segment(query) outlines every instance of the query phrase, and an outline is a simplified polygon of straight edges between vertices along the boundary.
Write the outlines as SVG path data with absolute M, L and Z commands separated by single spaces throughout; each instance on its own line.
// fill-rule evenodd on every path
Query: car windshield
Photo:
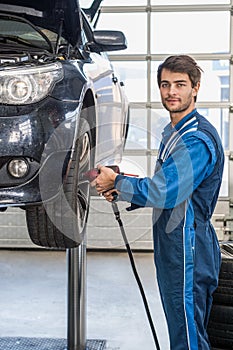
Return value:
M 36 47 L 45 49 L 51 51 L 51 47 L 46 39 L 40 31 L 36 29 L 28 23 L 19 20 L 13 19 L 8 19 L 5 17 L 0 19 L 0 43 L 9 44 L 9 45 L 13 43 L 19 45 Z

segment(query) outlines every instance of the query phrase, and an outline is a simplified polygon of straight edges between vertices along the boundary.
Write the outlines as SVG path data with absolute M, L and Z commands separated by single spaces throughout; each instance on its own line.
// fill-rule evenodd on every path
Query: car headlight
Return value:
M 0 70 L 0 103 L 7 104 L 19 105 L 24 104 L 29 104 L 37 102 L 41 100 L 48 95 L 51 90 L 55 84 L 57 82 L 63 78 L 63 72 L 62 65 L 58 62 L 44 66 L 36 67 L 29 67 L 11 69 L 5 68 L 4 70 Z

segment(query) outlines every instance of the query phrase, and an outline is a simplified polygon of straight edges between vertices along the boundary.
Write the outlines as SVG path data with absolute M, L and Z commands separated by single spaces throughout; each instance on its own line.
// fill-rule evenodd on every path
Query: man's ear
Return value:
M 200 82 L 196 82 L 198 83 L 193 87 L 193 95 L 194 97 L 197 96 L 200 86 Z

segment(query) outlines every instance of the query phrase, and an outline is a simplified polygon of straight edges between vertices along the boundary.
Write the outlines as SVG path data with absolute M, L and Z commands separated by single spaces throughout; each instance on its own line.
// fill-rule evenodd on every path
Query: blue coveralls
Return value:
M 224 163 L 224 154 L 220 138 L 215 128 L 195 110 L 185 117 L 173 128 L 170 123 L 164 130 L 153 178 L 132 178 L 121 175 L 116 176 L 115 186 L 120 192 L 119 200 L 123 200 L 132 203 L 132 208 L 139 206 L 144 207 L 153 207 L 153 219 L 154 253 L 157 276 L 162 302 L 168 326 L 171 350 L 209 350 L 210 347 L 206 330 L 212 302 L 212 294 L 217 286 L 221 259 L 219 246 L 216 234 L 210 220 L 216 204 L 221 183 Z

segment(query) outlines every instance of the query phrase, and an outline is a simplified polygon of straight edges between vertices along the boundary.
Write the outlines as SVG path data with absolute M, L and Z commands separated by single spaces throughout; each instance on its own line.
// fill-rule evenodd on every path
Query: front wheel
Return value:
M 84 237 L 88 217 L 90 196 L 90 186 L 87 180 L 81 175 L 88 171 L 92 167 L 91 146 L 92 146 L 90 129 L 88 122 L 82 118 L 80 120 L 78 136 L 75 147 L 68 165 L 68 171 L 63 183 L 61 190 L 57 198 L 45 203 L 35 206 L 28 207 L 26 210 L 26 217 L 29 235 L 32 241 L 37 245 L 45 247 L 62 248 L 73 248 L 80 245 Z

